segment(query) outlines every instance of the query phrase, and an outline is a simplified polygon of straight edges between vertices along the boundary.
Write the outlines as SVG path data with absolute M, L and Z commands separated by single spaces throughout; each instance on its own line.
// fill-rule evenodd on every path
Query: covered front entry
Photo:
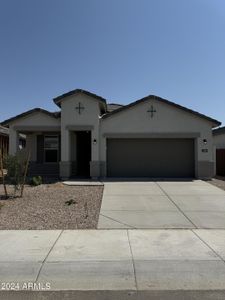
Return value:
M 195 162 L 194 139 L 170 138 L 150 138 L 111 138 L 107 140 L 107 176 L 112 177 L 142 177 L 165 178 L 191 178 L 195 176 Z
M 76 134 L 77 143 L 76 144 L 77 153 L 76 157 L 77 165 L 77 176 L 88 177 L 90 176 L 90 171 L 91 151 L 91 131 L 77 131 Z

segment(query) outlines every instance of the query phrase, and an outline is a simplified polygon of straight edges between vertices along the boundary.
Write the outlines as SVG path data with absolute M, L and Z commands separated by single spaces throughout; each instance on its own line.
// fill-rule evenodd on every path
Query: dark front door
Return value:
M 83 176 L 87 177 L 90 176 L 90 171 L 91 151 L 91 132 L 89 131 L 78 131 L 80 132 L 76 132 L 77 138 L 77 175 L 79 176 Z

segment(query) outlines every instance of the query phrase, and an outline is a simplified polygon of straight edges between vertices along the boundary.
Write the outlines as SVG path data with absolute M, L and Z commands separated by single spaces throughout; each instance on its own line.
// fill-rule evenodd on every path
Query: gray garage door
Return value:
M 181 178 L 194 177 L 194 139 L 188 139 L 133 139 L 127 138 L 129 139 L 107 139 L 107 176 L 112 177 L 150 177 Z

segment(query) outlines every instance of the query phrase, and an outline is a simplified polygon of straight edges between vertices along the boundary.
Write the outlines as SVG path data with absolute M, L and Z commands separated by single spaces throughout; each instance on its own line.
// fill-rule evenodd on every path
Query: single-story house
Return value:
M 1 152 L 3 155 L 4 156 L 8 153 L 9 139 L 9 129 L 0 125 L 0 148 Z
M 30 174 L 57 176 L 63 178 L 89 176 L 93 178 L 100 177 L 137 177 L 168 178 L 211 178 L 214 174 L 214 163 L 212 129 L 220 125 L 219 121 L 165 99 L 152 95 L 146 97 L 127 105 L 107 104 L 106 99 L 84 90 L 76 89 L 53 99 L 55 104 L 61 109 L 57 112 L 50 112 L 40 108 L 35 108 L 5 121 L 1 124 L 9 127 L 10 136 L 9 141 L 9 153 L 14 154 L 18 148 L 18 133 L 24 133 L 27 137 L 27 146 L 31 152 Z
M 220 127 L 213 130 L 213 137 L 214 143 L 216 150 L 216 174 L 221 176 L 225 176 L 225 127 Z

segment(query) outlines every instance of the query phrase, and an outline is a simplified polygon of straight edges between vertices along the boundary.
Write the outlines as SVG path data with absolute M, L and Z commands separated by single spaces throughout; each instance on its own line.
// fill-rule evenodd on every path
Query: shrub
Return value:
M 23 176 L 24 170 L 23 166 L 18 156 L 16 155 L 8 155 L 5 159 L 5 167 L 7 170 L 7 177 L 6 175 L 7 180 L 9 183 L 14 185 L 15 190 L 19 189 L 22 184 L 23 180 Z
M 6 181 L 9 183 L 14 185 L 14 196 L 16 195 L 16 191 L 18 190 L 22 191 L 20 193 L 20 197 L 24 196 L 23 195 L 24 187 L 26 179 L 28 167 L 29 165 L 30 153 L 27 153 L 26 149 L 23 149 L 18 151 L 15 155 L 9 155 L 5 157 L 4 156 L 3 164 L 3 168 L 7 170 L 6 176 Z
M 40 176 L 36 176 L 32 177 L 30 184 L 34 186 L 37 186 L 42 184 L 42 177 Z

